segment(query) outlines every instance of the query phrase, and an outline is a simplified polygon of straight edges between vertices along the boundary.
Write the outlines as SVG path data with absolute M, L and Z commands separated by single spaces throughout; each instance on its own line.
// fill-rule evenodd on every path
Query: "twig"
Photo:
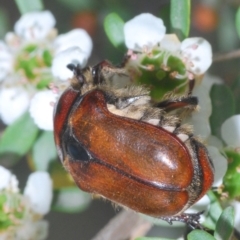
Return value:
M 231 52 L 225 53 L 215 54 L 213 57 L 213 62 L 216 62 L 229 60 L 237 58 L 240 58 L 240 49 L 236 50 L 235 50 Z
M 126 210 L 122 210 L 117 216 L 110 220 L 110 222 L 91 240 L 120 240 L 133 239 L 136 237 L 145 235 L 150 229 L 153 225 L 148 221 L 143 219 L 140 215 L 133 212 L 134 211 Z

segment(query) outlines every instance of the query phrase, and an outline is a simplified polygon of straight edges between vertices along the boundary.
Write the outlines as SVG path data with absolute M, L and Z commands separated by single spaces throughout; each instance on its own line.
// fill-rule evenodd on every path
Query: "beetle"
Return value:
M 74 74 L 70 86 L 61 95 L 55 107 L 54 118 L 54 137 L 59 158 L 66 169 L 72 176 L 78 187 L 84 191 L 99 195 L 117 204 L 141 213 L 166 220 L 170 223 L 174 221 L 183 221 L 194 227 L 198 227 L 200 213 L 192 214 L 187 214 L 183 212 L 205 195 L 212 185 L 214 176 L 214 166 L 203 143 L 194 136 L 190 127 L 182 124 L 180 118 L 173 114 L 167 114 L 174 110 L 189 109 L 194 110 L 197 106 L 197 97 L 187 96 L 165 99 L 159 103 L 153 103 L 150 98 L 148 90 L 142 86 L 128 86 L 117 88 L 111 85 L 111 78 L 116 75 L 127 75 L 124 69 L 114 67 L 105 60 L 95 66 L 82 68 L 69 63 L 68 67 Z

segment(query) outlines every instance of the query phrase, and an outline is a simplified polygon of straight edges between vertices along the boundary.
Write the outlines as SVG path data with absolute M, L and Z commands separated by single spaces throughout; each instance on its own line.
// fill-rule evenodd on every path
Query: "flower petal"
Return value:
M 210 91 L 205 85 L 205 81 L 203 81 L 202 84 L 195 88 L 193 92 L 193 96 L 197 96 L 199 100 L 199 104 L 200 108 L 199 111 L 194 112 L 192 115 L 190 123 L 194 125 L 194 132 L 195 134 L 200 136 L 204 139 L 208 138 L 211 132 L 211 130 L 209 120 L 212 110 L 211 100 L 209 95 L 209 91 Z
M 5 43 L 2 41 L 0 41 L 0 81 L 1 81 L 12 71 L 13 67 L 13 58 Z
M 29 95 L 28 94 L 24 89 L 19 87 L 20 88 L 2 88 L 0 91 L 0 118 L 1 116 L 3 122 L 8 125 L 12 123 L 24 113 L 27 109 L 29 105 L 30 99 Z
M 222 138 L 228 146 L 235 147 L 240 147 L 240 113 L 239 115 L 235 115 L 229 118 L 222 124 L 221 129 L 221 134 Z
M 187 65 L 188 70 L 197 75 L 200 75 L 207 71 L 207 70 L 210 66 L 212 62 L 212 50 L 211 46 L 208 41 L 202 38 L 196 37 L 192 38 L 188 38 L 184 40 L 181 44 L 181 54 L 183 58 Z
M 63 81 L 65 81 L 72 77 L 73 75 L 72 71 L 67 68 L 67 65 L 71 63 L 76 65 L 78 64 L 82 67 L 84 67 L 86 64 L 87 60 L 86 55 L 80 48 L 76 47 L 73 47 L 63 51 L 56 55 L 54 59 L 53 58 L 52 66 L 51 70 L 53 75 Z
M 161 41 L 160 44 L 161 49 L 168 50 L 166 51 L 173 52 L 177 52 L 180 48 L 181 44 L 178 38 L 175 34 L 166 34 Z
M 207 148 L 210 156 L 213 162 L 213 163 L 215 170 L 214 177 L 214 181 L 213 186 L 216 187 L 220 186 L 222 184 L 223 178 L 227 170 L 227 159 L 221 154 L 217 148 L 212 146 L 208 146 Z
M 37 213 L 37 214 L 44 215 L 48 213 L 50 209 L 52 198 L 53 197 L 52 190 L 52 181 L 48 173 L 46 172 L 42 172 L 38 171 L 40 172 L 35 172 L 29 175 L 28 180 L 26 186 L 24 190 L 24 195 L 28 197 L 29 198 L 32 205 L 32 207 L 33 211 Z
M 29 239 L 40 240 L 44 240 L 47 238 L 48 234 L 49 224 L 48 222 L 44 220 L 39 220 L 41 221 L 26 221 L 21 225 L 15 229 L 13 230 L 17 231 L 15 233 L 15 239 Z M 6 240 L 9 239 L 8 237 Z M 0 239 L 2 240 L 1 237 Z
M 0 191 L 3 190 L 9 190 L 13 192 L 18 192 L 19 190 L 18 185 L 18 181 L 15 175 L 14 175 L 7 169 L 1 166 L 0 167 Z
M 158 18 L 151 14 L 147 13 L 142 13 L 125 23 L 124 27 L 125 43 L 128 48 L 134 50 L 141 50 L 145 47 L 152 47 L 159 43 L 163 38 L 165 34 L 166 30 L 166 29 L 163 23 L 162 19 Z
M 53 104 L 51 103 L 55 103 L 57 95 L 55 94 L 50 90 L 44 90 L 46 91 L 42 91 L 35 94 L 31 101 L 29 111 L 31 116 L 34 120 L 35 124 L 41 129 L 46 130 L 53 130 Z
M 67 50 L 69 48 L 76 47 L 80 48 L 82 53 L 85 53 L 86 58 L 88 58 L 90 57 L 93 45 L 91 37 L 88 34 L 84 29 L 75 29 L 65 34 L 59 35 L 56 39 L 54 43 L 56 49 L 56 53 Z
M 14 31 L 20 36 L 24 39 L 28 41 L 41 40 L 47 37 L 47 36 L 53 28 L 55 24 L 55 19 L 53 15 L 50 11 L 44 11 L 40 12 L 30 12 L 23 15 L 22 16 L 16 23 L 14 27 Z
M 234 226 L 236 230 L 239 230 L 240 228 L 240 203 L 239 201 L 235 201 L 235 200 L 230 204 L 234 207 L 235 213 L 235 221 Z

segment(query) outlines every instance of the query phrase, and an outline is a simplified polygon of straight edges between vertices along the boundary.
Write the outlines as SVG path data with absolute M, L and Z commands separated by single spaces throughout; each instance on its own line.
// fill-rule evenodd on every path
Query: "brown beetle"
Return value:
M 197 105 L 197 99 L 190 96 L 165 100 L 157 104 L 151 103 L 148 91 L 142 87 L 113 88 L 108 82 L 105 72 L 110 72 L 118 74 L 124 74 L 120 69 L 112 67 L 107 62 L 103 62 L 94 67 L 82 69 L 78 66 L 71 65 L 67 66 L 75 73 L 71 85 L 61 96 L 56 106 L 54 117 L 54 136 L 59 156 L 65 168 L 69 171 L 76 183 L 82 190 L 102 196 L 121 206 L 125 206 L 138 212 L 163 219 L 170 223 L 175 220 L 186 222 L 195 227 L 198 223 L 199 214 L 183 214 L 184 211 L 206 194 L 212 184 L 214 176 L 213 164 L 204 145 L 192 135 L 191 129 L 187 126 L 181 125 L 179 118 L 165 113 L 174 109 L 189 108 L 194 109 Z

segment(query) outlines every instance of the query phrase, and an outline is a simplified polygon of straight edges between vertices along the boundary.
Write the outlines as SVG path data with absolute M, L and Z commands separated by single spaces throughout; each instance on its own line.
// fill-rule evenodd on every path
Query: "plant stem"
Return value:
M 234 51 L 222 54 L 223 53 L 215 54 L 213 57 L 213 62 L 218 62 L 222 61 L 231 60 L 237 58 L 239 58 L 240 56 L 240 49 L 236 50 L 234 50 Z
M 129 210 L 124 210 L 119 213 L 119 214 L 109 221 L 109 223 L 91 240 L 110 240 L 115 239 L 113 240 L 128 239 L 133 239 L 140 236 L 144 236 L 150 229 L 153 225 L 148 221 L 142 218 L 140 215 Z

